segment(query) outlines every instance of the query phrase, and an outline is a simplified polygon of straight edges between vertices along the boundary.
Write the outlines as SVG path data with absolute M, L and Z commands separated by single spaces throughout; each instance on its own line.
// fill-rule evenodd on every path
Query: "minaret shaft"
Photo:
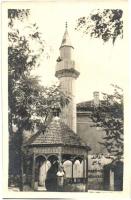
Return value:
M 72 77 L 62 77 L 60 80 L 61 88 L 63 92 L 64 92 L 66 96 L 70 97 L 70 103 L 66 106 L 65 107 L 62 111 L 61 113 L 61 117 L 65 124 L 66 123 L 75 133 L 76 131 L 76 110 L 75 93 L 75 79 L 72 79 Z
M 60 50 L 60 56 L 57 61 L 56 70 L 55 76 L 59 79 L 62 91 L 64 92 L 66 96 L 70 97 L 70 103 L 62 110 L 61 114 L 61 118 L 76 134 L 76 111 L 75 92 L 75 83 L 76 79 L 79 75 L 79 73 L 75 68 L 75 62 L 73 59 L 73 51 L 74 49 L 72 45 L 71 44 L 67 29 L 67 26 L 63 37 L 62 43 L 59 50 Z

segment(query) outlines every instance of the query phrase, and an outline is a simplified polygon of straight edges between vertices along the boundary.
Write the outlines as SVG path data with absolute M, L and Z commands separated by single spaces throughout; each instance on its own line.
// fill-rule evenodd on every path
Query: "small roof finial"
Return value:
M 68 25 L 66 20 L 65 27 L 67 31 Z

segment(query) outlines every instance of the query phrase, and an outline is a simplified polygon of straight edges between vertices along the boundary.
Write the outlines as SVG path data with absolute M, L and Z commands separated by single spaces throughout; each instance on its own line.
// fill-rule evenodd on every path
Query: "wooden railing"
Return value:
M 68 184 L 76 184 L 80 183 L 85 184 L 87 180 L 87 178 L 65 178 L 65 183 Z

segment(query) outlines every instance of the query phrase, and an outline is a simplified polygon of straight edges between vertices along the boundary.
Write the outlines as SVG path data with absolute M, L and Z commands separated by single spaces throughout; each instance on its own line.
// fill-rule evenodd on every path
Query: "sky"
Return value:
M 43 85 L 50 85 L 59 81 L 54 77 L 55 72 L 56 60 L 59 55 L 59 49 L 65 29 L 65 22 L 68 21 L 68 30 L 72 44 L 74 47 L 74 56 L 76 64 L 76 69 L 80 72 L 80 76 L 76 81 L 76 101 L 78 102 L 90 100 L 93 98 L 93 91 L 106 92 L 111 92 L 112 88 L 109 84 L 116 84 L 125 89 L 127 84 L 128 76 L 128 51 L 127 38 L 126 34 L 127 32 L 126 27 L 127 23 L 126 8 L 126 4 L 122 3 L 118 4 L 113 3 L 112 5 L 108 5 L 108 7 L 115 8 L 122 8 L 124 12 L 124 38 L 122 39 L 117 39 L 114 46 L 111 41 L 104 44 L 102 40 L 98 39 L 91 39 L 90 37 L 79 32 L 74 29 L 75 27 L 77 18 L 83 16 L 87 16 L 94 9 L 105 8 L 103 4 L 98 4 L 86 3 L 89 1 L 84 1 L 84 3 L 76 2 L 72 1 L 72 3 L 62 3 L 58 2 L 42 3 L 35 4 L 31 6 L 31 10 L 30 21 L 36 22 L 50 50 L 50 58 L 43 57 L 40 61 L 40 66 L 33 74 L 41 76 L 41 81 Z

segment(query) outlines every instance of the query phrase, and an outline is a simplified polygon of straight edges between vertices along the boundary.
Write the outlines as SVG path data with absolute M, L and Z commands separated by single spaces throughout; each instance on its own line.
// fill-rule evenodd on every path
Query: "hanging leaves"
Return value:
M 89 16 L 86 16 L 78 18 L 75 30 L 80 31 L 85 34 L 89 35 L 92 38 L 97 38 L 101 39 L 105 42 L 106 42 L 110 40 L 112 41 L 113 45 L 118 37 L 122 39 L 123 37 L 123 21 L 122 19 L 123 11 L 119 9 L 106 9 L 100 10 L 102 9 L 98 9 L 92 11 Z

